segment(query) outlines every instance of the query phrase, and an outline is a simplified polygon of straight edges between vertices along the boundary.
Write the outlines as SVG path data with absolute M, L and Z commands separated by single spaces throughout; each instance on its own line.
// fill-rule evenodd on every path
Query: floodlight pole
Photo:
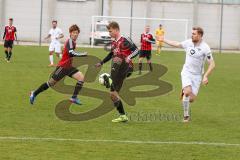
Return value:
M 101 9 L 101 16 L 105 15 L 104 14 L 104 0 L 102 0 Z
M 43 0 L 41 0 L 41 4 L 40 15 L 40 26 L 39 39 L 39 46 L 41 46 L 41 41 L 42 43 L 41 39 L 42 41 L 42 21 L 43 7 Z
M 131 16 L 130 23 L 130 37 L 132 40 L 132 24 L 133 10 L 133 0 L 131 0 L 131 13 L 130 18 Z
M 223 4 L 223 0 L 221 0 L 221 14 L 220 27 L 220 35 L 219 48 L 219 53 L 222 53 L 222 36 L 223 22 L 223 9 L 224 5 Z

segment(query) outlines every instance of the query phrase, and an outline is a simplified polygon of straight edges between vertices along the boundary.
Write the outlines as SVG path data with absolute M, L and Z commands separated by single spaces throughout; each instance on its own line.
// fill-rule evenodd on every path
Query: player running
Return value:
M 153 70 L 151 61 L 151 57 L 152 43 L 155 43 L 155 39 L 154 39 L 152 34 L 150 32 L 150 26 L 147 25 L 145 28 L 145 32 L 141 34 L 141 49 L 139 55 L 139 76 L 141 73 L 142 68 L 142 64 L 143 58 L 145 58 L 146 56 L 147 62 L 149 64 L 150 70 L 151 71 Z
M 125 37 L 120 34 L 120 28 L 118 23 L 116 22 L 111 22 L 107 27 L 108 30 L 110 35 L 114 40 L 111 45 L 111 51 L 101 62 L 96 64 L 96 67 L 99 67 L 105 63 L 112 59 L 111 74 L 112 83 L 110 84 L 109 85 L 109 80 L 107 76 L 104 78 L 107 85 L 105 86 L 110 86 L 110 96 L 113 103 L 120 115 L 118 118 L 112 120 L 112 122 L 124 122 L 128 121 L 128 117 L 126 116 L 122 102 L 119 96 L 119 92 L 122 87 L 124 81 L 126 77 L 129 77 L 133 71 L 133 66 L 132 59 L 138 55 L 139 51 L 136 46 L 130 39 Z
M 50 30 L 48 36 L 44 39 L 46 40 L 50 38 L 51 36 L 51 42 L 49 46 L 49 58 L 50 62 L 49 67 L 55 66 L 54 65 L 54 61 L 53 56 L 54 50 L 56 54 L 59 58 L 62 58 L 62 54 L 61 47 L 60 39 L 64 37 L 63 33 L 61 29 L 57 27 L 57 22 L 58 21 L 54 20 L 52 22 L 52 28 Z
M 192 38 L 184 41 L 182 42 L 178 42 L 165 39 L 161 36 L 159 40 L 164 42 L 169 45 L 182 48 L 185 50 L 186 54 L 185 64 L 184 65 L 181 73 L 182 85 L 182 102 L 184 113 L 184 117 L 183 121 L 187 123 L 190 119 L 189 109 L 190 103 L 191 102 L 192 102 L 196 99 L 200 86 L 200 84 L 207 85 L 208 83 L 208 78 L 209 76 L 212 72 L 215 67 L 215 64 L 210 48 L 206 42 L 204 42 L 203 37 L 204 32 L 202 28 L 198 27 L 193 27 L 192 32 Z M 207 60 L 209 65 L 207 70 L 204 74 L 204 65 L 206 60 Z M 202 77 L 203 74 L 203 79 Z
M 162 26 L 162 24 L 159 24 L 159 28 L 155 31 L 155 36 L 157 40 L 160 36 L 161 37 L 164 36 L 165 32 L 165 31 Z M 163 44 L 161 41 L 156 41 L 157 47 L 157 54 L 155 55 L 160 55 Z
M 33 104 L 38 94 L 48 89 L 48 88 L 53 86 L 59 81 L 66 76 L 68 76 L 72 78 L 77 80 L 77 84 L 76 84 L 74 92 L 71 98 L 70 99 L 71 102 L 76 104 L 81 105 L 81 104 L 80 100 L 76 97 L 82 88 L 84 81 L 84 75 L 76 68 L 72 66 L 73 57 L 85 56 L 88 54 L 84 53 L 79 53 L 75 52 L 76 46 L 76 41 L 79 35 L 80 31 L 79 27 L 76 25 L 72 25 L 69 29 L 70 37 L 65 43 L 64 47 L 63 56 L 61 60 L 59 62 L 55 70 L 52 74 L 52 76 L 48 82 L 44 83 L 36 90 L 31 92 L 30 99 L 30 103 Z
M 14 42 L 15 39 L 17 42 L 17 33 L 16 35 L 17 30 L 15 26 L 13 26 L 13 18 L 9 18 L 9 25 L 4 27 L 6 28 L 5 29 L 3 37 L 4 43 L 4 47 L 6 58 L 4 59 L 8 62 L 10 62 L 10 60 L 12 56 L 12 50 Z

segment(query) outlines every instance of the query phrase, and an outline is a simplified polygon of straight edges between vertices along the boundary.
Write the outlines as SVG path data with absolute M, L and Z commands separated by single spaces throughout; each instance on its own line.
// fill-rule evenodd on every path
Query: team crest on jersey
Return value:
M 191 49 L 190 52 L 191 55 L 195 54 L 196 51 L 193 49 Z

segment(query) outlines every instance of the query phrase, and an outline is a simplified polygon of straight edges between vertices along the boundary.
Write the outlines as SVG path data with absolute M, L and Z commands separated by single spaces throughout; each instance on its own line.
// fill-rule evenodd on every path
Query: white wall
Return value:
M 177 3 L 173 2 L 164 2 L 153 0 L 148 4 L 146 0 L 134 0 L 133 16 L 138 17 L 147 17 L 145 16 L 160 18 L 189 19 L 189 29 L 188 33 L 190 37 L 192 24 L 195 23 L 205 29 L 205 40 L 209 43 L 212 48 L 219 48 L 220 26 L 220 5 L 216 4 L 205 4 L 199 3 L 197 7 L 194 7 L 194 4 L 186 2 Z M 44 0 L 43 15 L 43 37 L 47 35 L 52 19 L 57 19 L 59 23 L 59 27 L 62 28 L 66 36 L 68 35 L 68 27 L 72 24 L 78 24 L 81 29 L 81 34 L 79 42 L 88 43 L 91 29 L 91 16 L 96 15 L 100 15 L 101 7 L 101 0 L 88 0 L 85 2 L 68 2 L 53 0 Z M 0 5 L 4 5 L 3 1 L 5 1 L 5 6 L 0 6 L 0 15 L 1 25 L 7 23 L 8 17 L 14 17 L 14 24 L 17 26 L 18 30 L 19 39 L 26 41 L 38 41 L 39 37 L 40 11 L 40 0 L 0 0 Z M 224 5 L 223 44 L 224 49 L 240 49 L 240 5 Z M 170 23 L 154 21 L 133 21 L 133 40 L 139 42 L 139 32 L 142 32 L 145 24 L 148 23 L 152 26 L 152 31 L 156 28 L 159 23 L 163 23 L 167 32 L 166 34 L 169 38 L 173 38 L 180 41 L 184 39 L 184 28 L 183 24 L 177 23 Z M 106 0 L 105 6 L 108 10 L 103 13 L 113 16 L 130 16 L 130 8 L 131 0 Z M 129 34 L 129 20 L 120 20 L 121 28 L 124 34 Z M 198 19 L 193 20 L 194 16 Z M 5 10 L 3 14 L 3 9 Z M 5 20 L 3 17 L 4 14 Z

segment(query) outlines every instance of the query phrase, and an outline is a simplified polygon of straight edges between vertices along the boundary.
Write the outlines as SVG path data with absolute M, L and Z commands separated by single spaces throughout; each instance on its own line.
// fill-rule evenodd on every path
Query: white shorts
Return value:
M 191 73 L 186 71 L 182 71 L 181 74 L 182 85 L 182 89 L 188 86 L 191 86 L 192 90 L 192 93 L 196 96 L 197 96 L 202 80 L 202 75 L 195 75 Z
M 51 52 L 55 51 L 57 53 L 61 53 L 61 46 L 60 42 L 51 42 L 49 48 L 50 53 Z

